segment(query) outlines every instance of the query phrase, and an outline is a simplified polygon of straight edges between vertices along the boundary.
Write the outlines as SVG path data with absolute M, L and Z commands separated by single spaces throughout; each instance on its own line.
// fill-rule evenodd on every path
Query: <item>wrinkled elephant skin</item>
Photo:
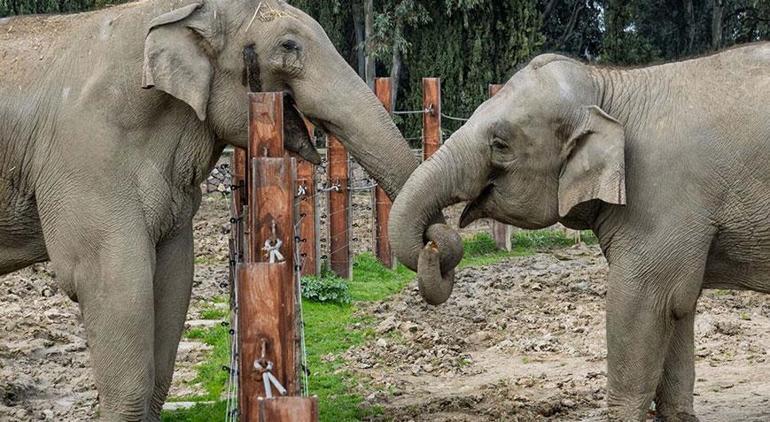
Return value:
M 277 0 L 146 0 L 76 15 L 16 17 L 0 21 L 0 275 L 50 258 L 62 288 L 79 303 L 84 319 L 99 398 L 101 419 L 157 421 L 171 382 L 175 357 L 191 293 L 193 265 L 192 220 L 201 200 L 200 185 L 227 144 L 244 147 L 248 139 L 248 90 L 287 92 L 285 123 L 287 147 L 312 162 L 320 161 L 302 121 L 304 116 L 338 138 L 392 199 L 418 163 L 381 103 L 337 52 L 319 24 L 301 11 Z M 442 221 L 439 213 L 431 220 Z
M 459 223 L 462 227 L 481 217 L 533 230 L 560 222 L 573 229 L 593 229 L 610 266 L 607 299 L 608 399 L 610 420 L 644 420 L 653 399 L 660 419 L 668 421 L 695 420 L 693 409 L 694 365 L 693 336 L 696 302 L 703 288 L 747 289 L 770 293 L 770 90 L 770 43 L 759 43 L 688 61 L 630 70 L 593 67 L 559 55 L 540 55 L 514 75 L 499 93 L 480 106 L 465 125 L 450 138 L 443 147 L 413 173 L 394 203 L 390 223 L 391 242 L 398 258 L 421 275 L 421 292 L 431 304 L 446 297 L 449 269 L 439 268 L 441 249 L 424 245 L 431 215 L 456 202 L 469 201 Z

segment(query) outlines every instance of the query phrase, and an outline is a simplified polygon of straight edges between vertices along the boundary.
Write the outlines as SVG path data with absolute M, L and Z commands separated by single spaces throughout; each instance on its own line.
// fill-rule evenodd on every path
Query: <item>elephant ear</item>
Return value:
M 213 71 L 213 66 L 208 55 L 221 49 L 224 43 L 224 33 L 216 12 L 199 1 L 177 9 L 157 17 L 151 21 L 145 40 L 142 88 L 154 87 L 169 94 L 191 106 L 200 120 L 205 120 Z
M 620 123 L 596 106 L 589 106 L 582 125 L 568 141 L 566 150 L 568 156 L 560 174 L 558 194 L 560 216 L 564 217 L 576 206 L 585 202 L 597 199 L 610 204 L 626 205 L 624 152 L 625 142 L 624 128 Z

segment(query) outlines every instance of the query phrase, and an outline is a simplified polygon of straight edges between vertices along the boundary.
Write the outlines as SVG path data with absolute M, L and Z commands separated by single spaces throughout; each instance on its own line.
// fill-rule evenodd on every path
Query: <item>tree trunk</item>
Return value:
M 712 12 L 711 29 L 711 46 L 712 50 L 718 50 L 722 44 L 722 30 L 724 7 L 723 0 L 710 0 Z
M 355 46 L 357 61 L 357 72 L 363 79 L 366 77 L 365 70 L 366 72 L 365 61 L 365 42 L 364 15 L 363 6 L 360 1 L 354 1 L 352 5 L 353 18 L 355 37 Z
M 368 44 L 373 32 L 373 23 L 374 17 L 373 0 L 364 0 L 365 33 L 365 37 L 367 45 L 365 60 L 365 69 L 366 81 L 370 88 L 374 88 L 375 68 L 376 64 L 375 59 L 370 50 Z
M 390 77 L 391 79 L 391 110 L 396 110 L 397 94 L 398 92 L 402 60 L 401 53 L 398 47 L 398 39 L 402 36 L 403 26 L 401 19 L 398 19 L 396 23 L 392 49 L 392 61 Z
M 687 44 L 685 48 L 686 53 L 691 53 L 693 48 L 696 30 L 695 24 L 693 2 L 692 0 L 684 0 L 684 13 L 686 21 Z

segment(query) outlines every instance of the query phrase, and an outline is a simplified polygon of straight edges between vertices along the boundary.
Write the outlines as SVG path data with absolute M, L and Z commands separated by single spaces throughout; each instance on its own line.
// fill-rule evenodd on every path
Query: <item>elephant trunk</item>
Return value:
M 343 144 L 347 150 L 387 194 L 389 198 L 394 199 L 409 176 L 419 163 L 390 116 L 374 94 L 366 84 L 337 53 L 325 59 L 331 61 L 321 68 L 334 70 L 330 74 L 309 76 L 299 81 L 292 81 L 291 86 L 299 109 L 314 122 L 320 124 L 324 130 L 335 135 Z
M 479 152 L 473 150 L 462 134 L 458 132 L 432 157 L 414 172 L 396 200 L 391 211 L 389 227 L 393 249 L 400 262 L 418 273 L 418 281 L 421 294 L 429 304 L 440 304 L 447 300 L 452 290 L 454 279 L 453 269 L 459 263 L 463 253 L 461 240 L 458 233 L 444 224 L 437 223 L 434 216 L 438 215 L 444 207 L 472 198 L 482 189 L 476 185 L 481 176 L 470 175 L 468 169 L 482 167 L 483 158 Z

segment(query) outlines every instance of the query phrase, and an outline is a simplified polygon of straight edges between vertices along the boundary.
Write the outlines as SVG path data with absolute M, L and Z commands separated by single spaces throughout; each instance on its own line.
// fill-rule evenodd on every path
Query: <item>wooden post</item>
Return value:
M 442 143 L 441 124 L 441 83 L 440 78 L 422 78 L 423 98 L 423 104 L 424 110 L 431 110 L 428 112 L 423 113 L 423 160 L 427 159 L 440 148 Z
M 238 262 L 243 261 L 245 257 L 244 232 L 245 221 L 243 221 L 244 215 L 244 206 L 247 202 L 247 194 L 248 190 L 246 184 L 247 151 L 242 148 L 235 148 L 231 157 L 231 244 L 232 259 Z
M 319 238 L 317 230 L 319 226 L 317 209 L 318 199 L 316 195 L 316 174 L 314 164 L 304 160 L 299 160 L 297 164 L 297 192 L 299 228 L 301 268 L 301 275 L 320 275 L 320 262 L 318 258 L 319 244 Z M 314 126 L 306 122 L 311 139 L 313 139 Z
M 291 395 L 298 395 L 300 390 L 297 362 L 299 358 L 296 316 L 297 285 L 294 268 L 294 206 L 296 162 L 285 154 L 283 147 L 283 93 L 251 93 L 249 97 L 250 124 L 248 157 L 249 161 L 248 193 L 249 209 L 249 252 L 247 262 L 238 266 L 238 287 L 239 397 L 239 412 L 242 421 L 263 421 L 265 403 L 258 398 L 268 397 L 263 382 L 262 372 L 256 367 L 272 365 L 272 373 Z M 263 248 L 267 242 L 276 246 L 278 241 L 283 242 L 278 250 L 284 259 L 277 257 L 274 263 L 269 263 L 269 255 Z M 289 416 L 269 419 L 275 421 L 301 420 L 290 418 L 291 411 L 275 413 Z M 282 403 L 277 402 L 269 405 L 281 407 Z M 270 394 L 280 395 L 275 388 Z M 310 398 L 295 398 L 299 400 L 314 400 Z M 307 406 L 306 413 L 313 407 Z
M 373 213 L 374 217 L 373 232 L 373 249 L 380 262 L 386 267 L 391 269 L 395 267 L 396 261 L 389 242 L 388 227 L 388 220 L 392 202 L 385 192 L 381 187 L 377 186 L 373 192 Z M 375 81 L 375 93 L 387 111 L 391 113 L 392 103 L 391 78 L 377 78 Z
M 340 277 L 348 279 L 352 276 L 352 263 L 350 257 L 350 248 L 349 244 L 351 227 L 349 216 L 351 199 L 348 187 L 349 179 L 348 153 L 338 139 L 330 134 L 327 143 L 328 169 L 327 178 L 328 182 L 333 189 L 329 191 L 328 206 L 329 235 L 330 239 L 329 252 L 330 269 Z
M 495 220 L 491 220 L 491 225 L 492 235 L 495 241 L 497 248 L 502 250 L 511 251 L 512 249 L 512 243 L 511 239 L 512 233 L 512 226 L 499 222 Z M 504 86 L 499 84 L 489 84 L 489 98 L 493 97 Z

